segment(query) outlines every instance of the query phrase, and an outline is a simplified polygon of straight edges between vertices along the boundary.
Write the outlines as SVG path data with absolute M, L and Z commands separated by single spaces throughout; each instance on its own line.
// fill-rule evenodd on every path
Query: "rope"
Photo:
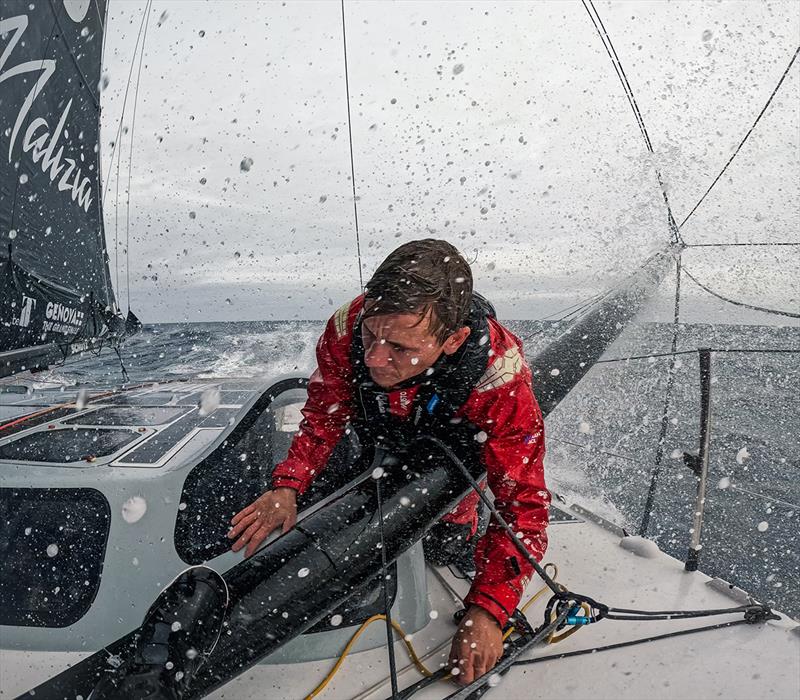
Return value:
M 380 539 L 382 591 L 384 608 L 384 618 L 386 627 L 387 647 L 392 693 L 392 698 L 396 699 L 399 695 L 396 662 L 393 643 L 393 628 L 391 616 L 391 607 L 389 599 L 387 581 L 387 571 L 388 571 L 384 536 L 382 499 L 380 485 L 380 476 L 375 479 L 378 510 Z
M 555 437 L 551 435 L 547 439 L 576 447 L 587 452 L 595 452 L 603 454 L 644 466 L 649 466 L 649 465 L 632 457 L 596 448 L 590 445 L 586 445 Z
M 719 173 L 705 192 L 682 222 L 678 228 L 681 229 L 701 204 L 725 172 L 759 122 L 761 118 L 768 108 L 791 68 L 800 51 L 800 46 L 798 46 L 776 86 L 769 97 L 766 103 L 756 118 L 754 122 Z
M 716 243 L 694 244 L 687 244 L 685 248 L 712 247 L 727 247 L 746 246 L 750 247 L 761 246 L 800 246 L 800 242 L 735 242 L 731 243 Z
M 387 619 L 384 614 L 376 614 L 367 619 L 358 629 L 347 643 L 341 654 L 330 671 L 319 685 L 306 696 L 305 700 L 312 700 L 322 692 L 340 669 L 355 643 L 367 627 L 375 621 Z M 412 645 L 402 627 L 394 620 L 390 619 L 386 621 L 390 629 L 396 631 L 404 643 L 413 664 L 426 678 L 435 675 L 424 664 Z
M 684 268 L 683 272 L 699 287 L 708 293 L 717 298 L 730 304 L 770 314 L 790 317 L 795 318 L 800 318 L 800 313 L 791 312 L 782 310 L 768 308 L 749 304 L 726 297 L 711 289 L 697 280 L 689 271 Z
M 400 670 L 399 675 L 415 666 L 426 677 L 420 682 L 426 686 L 437 680 L 449 680 L 451 675 L 446 668 L 431 672 L 425 668 L 422 662 L 438 653 L 446 646 L 450 644 L 449 639 L 435 647 L 419 659 L 419 663 L 415 662 Z M 439 581 L 445 589 L 455 596 L 454 601 L 463 603 L 463 599 L 458 596 L 447 581 L 436 568 L 428 564 L 428 569 Z M 362 700 L 370 696 L 384 684 L 385 680 L 377 683 L 365 689 L 351 700 Z M 519 610 L 522 614 L 537 600 L 550 589 L 546 586 L 535 593 Z M 411 696 L 417 691 L 413 688 L 419 684 L 415 684 L 400 692 L 400 700 Z M 555 563 L 548 563 L 544 565 L 545 570 L 552 567 L 553 571 L 552 577 L 555 581 L 559 572 Z M 504 640 L 515 630 L 512 626 L 504 635 Z M 410 641 L 405 640 L 410 652 L 414 651 Z M 313 696 L 308 696 L 305 700 L 309 700 Z
M 351 121 L 350 93 L 349 86 L 349 77 L 347 57 L 347 49 L 344 0 L 341 0 L 342 30 L 343 46 L 344 68 L 346 91 L 347 117 L 351 171 L 351 176 L 353 199 L 354 220 L 357 252 L 359 271 L 359 283 L 362 291 L 364 287 L 360 243 L 356 189 L 356 182 L 354 166 L 353 143 Z
M 641 355 L 636 355 L 598 360 L 595 364 L 606 363 L 610 363 L 641 359 L 669 357 L 686 354 L 693 354 L 697 352 L 697 349 L 688 350 L 669 352 L 656 353 Z
M 126 242 L 125 246 L 126 258 L 127 307 L 128 312 L 130 312 L 130 267 L 129 262 L 130 242 L 130 209 L 131 181 L 133 150 L 135 125 L 138 99 L 138 93 L 140 84 L 143 58 L 145 50 L 146 35 L 148 30 L 150 13 L 146 12 L 146 19 L 142 36 L 142 47 L 139 56 L 139 62 L 136 86 L 134 95 L 133 110 L 130 132 L 130 145 L 128 167 L 128 179 L 126 197 Z
M 736 620 L 718 624 L 696 628 L 675 631 L 663 634 L 650 636 L 643 638 L 621 642 L 603 646 L 544 656 L 523 660 L 517 661 L 512 665 L 517 666 L 530 665 L 546 661 L 567 658 L 609 650 L 617 649 L 663 639 L 694 633 L 706 631 L 739 625 L 748 623 L 746 620 Z
M 668 352 L 612 358 L 597 361 L 596 364 L 603 363 L 626 362 L 630 360 L 634 360 L 654 358 L 669 357 L 675 355 L 693 354 L 698 352 L 699 348 L 692 349 L 673 352 Z M 791 348 L 786 349 L 782 348 L 710 348 L 711 353 L 800 353 L 800 348 L 795 349 Z
M 122 111 L 115 139 L 113 143 L 109 168 L 113 167 L 114 158 L 117 147 L 120 141 L 128 94 L 132 78 L 133 70 L 135 63 L 135 59 L 146 18 L 152 5 L 152 0 L 148 0 L 144 10 L 134 49 L 133 59 L 132 59 L 127 83 L 123 99 Z M 108 177 L 103 194 L 103 202 L 105 202 L 110 181 Z
M 795 509 L 800 509 L 800 504 L 793 503 L 758 492 L 752 491 L 735 484 L 730 484 L 730 489 L 742 492 L 752 496 L 761 498 L 771 503 L 776 503 Z
M 486 495 L 464 464 L 450 448 L 438 438 L 428 435 L 420 435 L 413 441 L 417 442 L 428 441 L 436 445 L 460 471 L 471 487 L 485 504 L 496 521 L 506 532 L 522 555 L 532 566 L 538 575 L 542 578 L 553 593 L 557 595 L 561 594 L 561 589 L 549 575 L 530 552 L 526 548 Z
M 570 612 L 569 608 L 565 608 L 553 621 L 546 625 L 542 625 L 531 637 L 518 644 L 509 646 L 505 654 L 490 672 L 485 674 L 455 693 L 448 695 L 446 700 L 468 700 L 473 694 L 486 686 L 490 678 L 500 674 L 511 667 L 519 656 L 549 636 L 563 624 Z
M 118 358 L 124 382 L 127 383 L 130 379 L 127 371 L 124 365 L 118 344 L 114 344 L 113 348 Z
M 600 16 L 591 0 L 588 0 L 589 6 L 585 0 L 581 0 L 611 60 L 629 103 L 632 109 L 645 142 L 646 147 L 649 153 L 655 156 L 651 141 L 639 108 L 623 67 Z M 654 159 L 653 164 L 667 211 L 669 228 L 674 242 L 683 244 L 679 229 L 674 218 L 664 182 L 659 168 Z
M 649 521 L 655 498 L 658 478 L 661 470 L 667 433 L 669 425 L 669 417 L 670 399 L 674 385 L 676 373 L 676 355 L 680 314 L 681 274 L 681 258 L 680 253 L 676 258 L 676 278 L 672 332 L 671 352 L 661 425 L 656 449 L 655 462 L 647 495 L 639 531 L 640 536 L 645 536 L 649 525 Z
M 741 613 L 747 612 L 753 606 L 747 605 L 730 608 L 719 609 L 681 611 L 644 611 L 621 608 L 608 608 L 608 614 L 604 617 L 611 620 L 633 620 L 637 621 L 658 620 L 686 619 L 727 614 Z

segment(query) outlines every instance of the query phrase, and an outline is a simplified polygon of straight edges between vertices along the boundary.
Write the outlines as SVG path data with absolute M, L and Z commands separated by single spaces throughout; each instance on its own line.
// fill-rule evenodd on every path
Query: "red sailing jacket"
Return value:
M 522 354 L 521 341 L 494 319 L 489 318 L 491 350 L 486 371 L 458 413 L 482 431 L 481 457 L 497 509 L 537 560 L 541 560 L 547 546 L 548 509 L 550 498 L 544 479 L 544 423 L 531 387 L 531 373 Z M 326 464 L 353 410 L 354 388 L 351 349 L 353 328 L 364 299 L 359 297 L 338 310 L 329 321 L 316 349 L 318 367 L 310 378 L 307 403 L 302 411 L 304 418 L 286 459 L 273 470 L 273 487 L 292 487 L 302 494 Z M 492 519 L 486 533 L 478 542 L 476 556 L 476 576 L 465 603 L 480 606 L 493 615 L 502 627 L 518 604 L 533 568 L 521 555 L 505 531 Z M 471 492 L 443 519 L 477 527 L 477 494 Z M 417 386 L 388 393 L 389 410 L 401 419 L 410 413 Z

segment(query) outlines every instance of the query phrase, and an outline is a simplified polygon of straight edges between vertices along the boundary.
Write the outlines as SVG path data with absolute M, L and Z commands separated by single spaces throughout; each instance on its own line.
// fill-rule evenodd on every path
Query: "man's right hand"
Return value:
M 277 488 L 261 495 L 258 499 L 235 515 L 231 522 L 233 526 L 227 536 L 235 541 L 232 546 L 232 551 L 238 551 L 247 546 L 245 556 L 250 557 L 258 548 L 272 531 L 281 526 L 283 534 L 295 525 L 297 517 L 296 492 L 293 488 Z

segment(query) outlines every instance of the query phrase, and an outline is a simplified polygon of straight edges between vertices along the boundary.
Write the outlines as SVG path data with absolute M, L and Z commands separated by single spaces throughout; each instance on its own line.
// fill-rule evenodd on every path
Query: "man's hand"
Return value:
M 249 557 L 253 554 L 272 531 L 281 526 L 284 534 L 295 525 L 297 517 L 296 492 L 293 488 L 278 488 L 261 495 L 258 499 L 235 515 L 231 522 L 233 527 L 228 534 L 228 538 L 236 540 L 232 546 L 232 551 L 238 551 L 247 545 L 245 556 Z
M 451 666 L 459 671 L 453 678 L 460 684 L 467 685 L 493 668 L 502 655 L 503 651 L 502 631 L 496 619 L 484 609 L 477 606 L 471 606 L 467 611 L 453 639 L 449 658 Z

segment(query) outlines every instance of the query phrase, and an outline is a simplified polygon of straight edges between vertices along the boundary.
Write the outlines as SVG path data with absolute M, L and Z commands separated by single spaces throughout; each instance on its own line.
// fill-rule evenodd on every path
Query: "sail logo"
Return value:
M 42 172 L 49 175 L 51 184 L 58 179 L 57 190 L 70 192 L 71 199 L 87 212 L 92 202 L 92 185 L 89 177 L 81 177 L 81 167 L 76 168 L 76 160 L 65 155 L 63 146 L 58 147 L 58 142 L 64 130 L 72 102 L 71 98 L 65 106 L 55 129 L 51 131 L 48 121 L 40 116 L 31 120 L 22 138 L 22 152 L 30 153 L 34 163 L 40 165 Z M 39 76 L 21 106 L 12 129 L 8 151 L 8 162 L 11 162 L 14 148 L 19 138 L 20 131 L 28 116 L 34 102 L 56 70 L 56 61 L 52 59 L 40 59 L 24 62 L 6 69 L 6 64 L 12 52 L 21 39 L 28 25 L 28 18 L 25 14 L 0 20 L 0 38 L 10 34 L 9 44 L 0 55 L 0 83 L 10 78 L 25 74 L 38 72 Z
M 83 311 L 68 306 L 57 302 L 48 302 L 45 311 L 45 315 L 47 320 L 44 325 L 44 332 L 67 333 L 75 333 L 80 330 L 85 315 Z
M 32 312 L 36 305 L 37 301 L 36 299 L 23 295 L 23 301 L 19 317 L 14 320 L 14 325 L 23 328 L 29 327 L 31 319 Z

